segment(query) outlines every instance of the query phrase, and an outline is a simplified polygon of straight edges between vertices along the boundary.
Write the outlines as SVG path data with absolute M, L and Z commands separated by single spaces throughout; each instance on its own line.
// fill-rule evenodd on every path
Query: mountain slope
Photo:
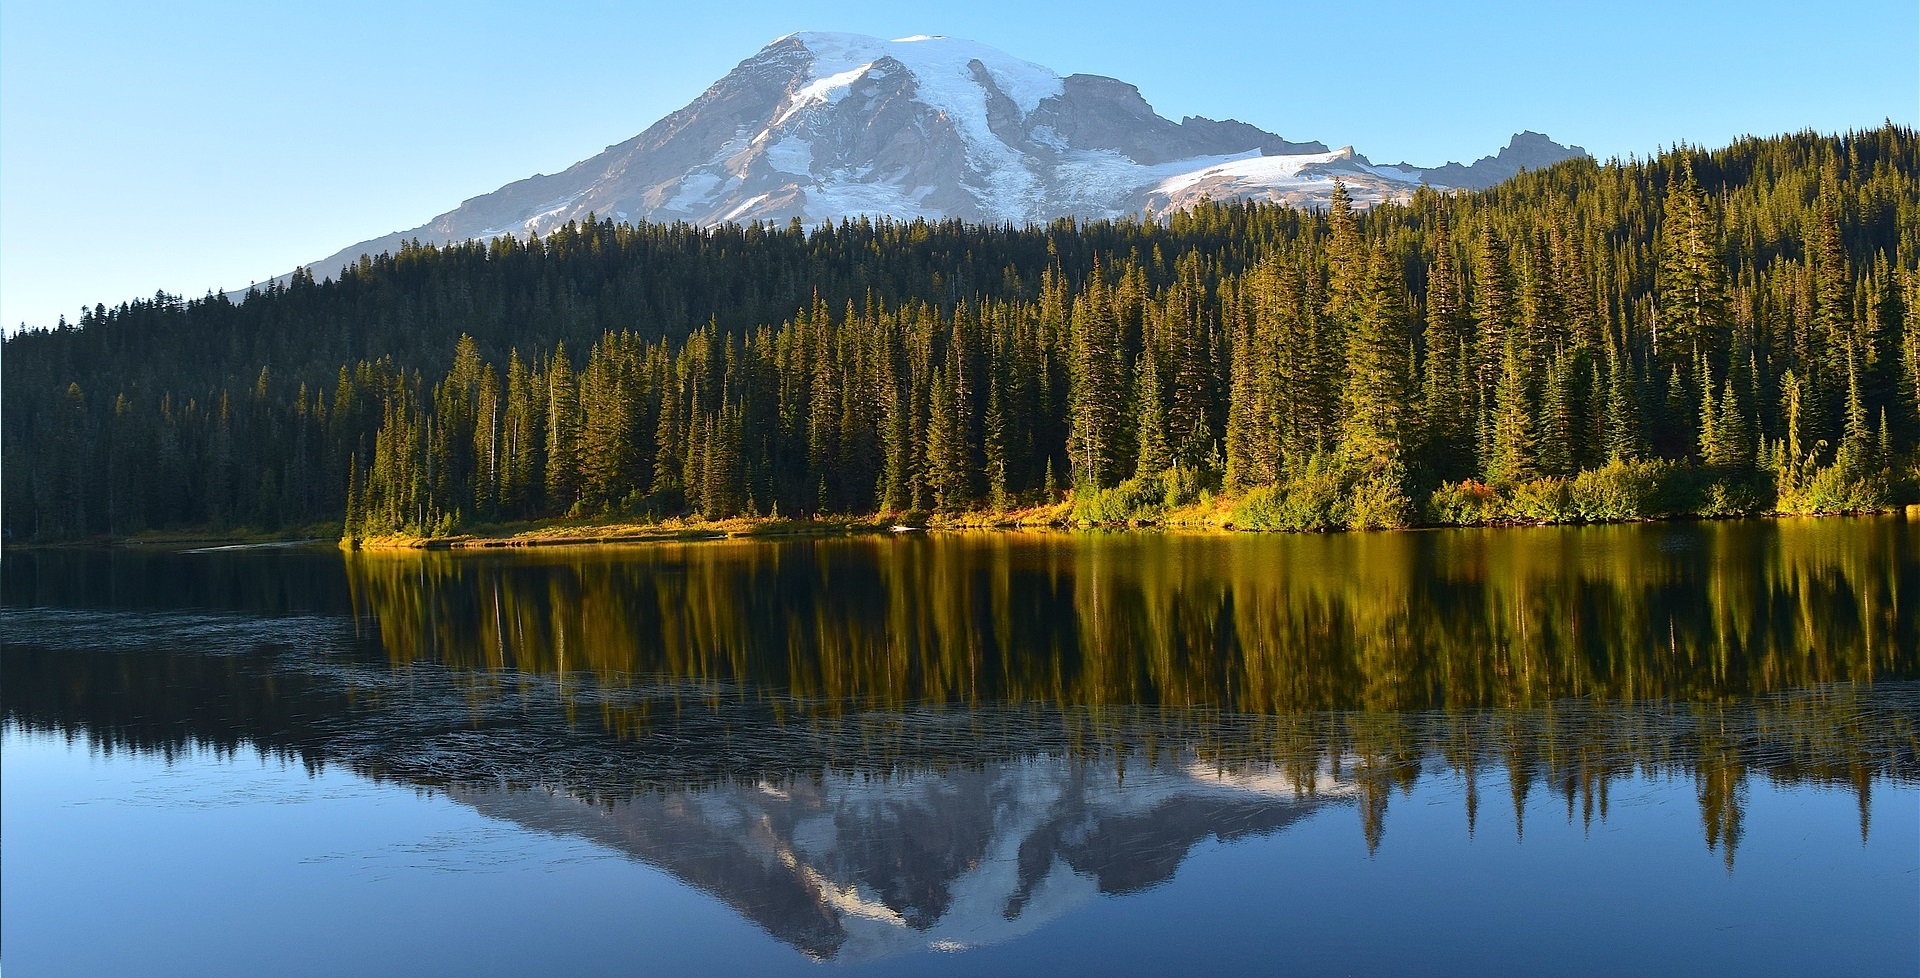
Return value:
M 1485 188 L 1515 173 L 1585 153 L 1524 132 L 1495 157 L 1436 168 L 1376 165 L 1351 149 L 1291 141 L 1241 122 L 1189 117 L 1176 123 L 1158 115 L 1131 84 L 1097 75 L 1065 75 L 970 41 L 926 35 L 887 41 L 860 35 L 811 32 L 783 36 L 746 60 L 693 101 L 640 134 L 558 174 L 533 176 L 467 201 L 424 225 L 355 244 L 314 265 L 324 277 L 363 255 L 391 251 L 407 240 L 441 242 L 548 231 L 591 214 L 620 219 L 701 224 L 802 221 L 810 225 L 863 215 L 1022 224 L 1064 217 L 1103 218 L 1188 207 L 1202 198 L 1253 198 L 1303 204 L 1324 202 L 1338 177 L 1362 205 L 1403 196 L 1423 182 L 1458 188 Z

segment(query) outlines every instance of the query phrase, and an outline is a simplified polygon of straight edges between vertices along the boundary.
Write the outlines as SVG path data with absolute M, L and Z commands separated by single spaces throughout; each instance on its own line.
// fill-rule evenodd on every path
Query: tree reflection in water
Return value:
M 1637 778 L 1688 778 L 1697 788 L 1704 842 L 1734 867 L 1748 782 L 1845 787 L 1859 796 L 1863 839 L 1872 786 L 1920 778 L 1916 628 L 1913 524 L 1884 519 L 1258 538 L 1046 534 L 734 543 L 500 554 L 348 555 L 200 567 L 201 583 L 234 574 L 193 612 L 152 579 L 167 561 L 79 573 L 54 554 L 10 567 L 0 696 L 8 723 L 91 738 L 105 750 L 258 749 L 433 789 L 520 824 L 590 837 L 698 884 L 807 954 L 853 960 L 929 943 L 1000 940 L 1028 930 L 1099 892 L 1125 892 L 1165 880 L 1199 841 L 1274 832 L 1328 805 L 1354 808 L 1369 849 L 1382 845 L 1389 801 L 1424 776 L 1460 779 L 1467 831 L 1474 831 L 1484 783 L 1511 795 L 1518 827 L 1530 795 L 1563 797 L 1569 820 L 1606 820 L 1611 789 Z

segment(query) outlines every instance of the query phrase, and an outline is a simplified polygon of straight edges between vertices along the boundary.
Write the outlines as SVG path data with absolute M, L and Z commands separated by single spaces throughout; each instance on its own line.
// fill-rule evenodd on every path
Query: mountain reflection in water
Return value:
M 1685 779 L 1697 788 L 1702 842 L 1735 869 L 1749 782 L 1842 788 L 1858 796 L 1863 840 L 1874 786 L 1920 783 L 1917 615 L 1912 525 L 1896 519 L 1542 531 L 1245 538 L 1002 536 L 697 545 L 510 555 L 28 555 L 7 560 L 0 698 L 8 724 L 143 752 L 247 748 L 428 790 L 531 829 L 588 839 L 696 885 L 809 957 L 847 961 L 1006 942 L 1094 898 L 1162 884 L 1203 841 L 1272 834 L 1326 809 L 1349 809 L 1370 851 L 1388 844 L 1389 805 L 1423 778 L 1458 779 L 1462 832 L 1475 832 L 1485 781 L 1523 823 L 1529 796 L 1561 797 L 1570 821 L 1605 822 L 1614 788 L 1635 779 Z
M 1030 931 L 1101 893 L 1120 895 L 1166 881 L 1193 847 L 1207 839 L 1272 833 L 1342 797 L 1337 783 L 1312 796 L 1299 794 L 1285 779 L 1211 771 L 1202 765 L 1150 769 L 1122 780 L 1115 763 L 1044 756 L 945 770 L 873 774 L 831 771 L 807 780 L 640 793 L 597 804 L 572 795 L 454 786 L 449 793 L 485 814 L 546 831 L 580 836 L 652 864 L 719 897 L 776 937 L 815 959 L 865 960 L 922 948 L 953 950 L 995 944 Z
M 1697 787 L 1704 840 L 1733 866 L 1747 781 L 1842 786 L 1859 793 L 1863 838 L 1872 785 L 1920 781 L 1915 743 L 1920 687 L 1904 681 L 1870 689 L 1841 684 L 1731 704 L 1584 705 L 1403 714 L 1331 713 L 1277 718 L 1192 708 L 951 707 L 931 704 L 874 710 L 685 682 L 601 684 L 592 676 L 475 673 L 424 662 L 396 670 L 356 650 L 350 621 L 8 609 L 0 688 L 7 723 L 93 740 L 100 749 L 180 753 L 202 746 L 254 750 L 424 788 L 529 828 L 584 838 L 657 867 L 718 897 L 778 938 L 814 958 L 866 959 L 918 948 L 960 949 L 1013 938 L 1102 893 L 1125 893 L 1165 881 L 1198 843 L 1275 832 L 1329 805 L 1356 809 L 1369 848 L 1383 844 L 1390 800 L 1425 775 L 1464 780 L 1462 832 L 1473 831 L 1481 778 L 1501 782 L 1519 820 L 1530 794 L 1563 795 L 1569 820 L 1606 820 L 1611 786 L 1639 777 L 1690 779 Z M 118 650 L 87 649 L 103 633 L 122 636 Z

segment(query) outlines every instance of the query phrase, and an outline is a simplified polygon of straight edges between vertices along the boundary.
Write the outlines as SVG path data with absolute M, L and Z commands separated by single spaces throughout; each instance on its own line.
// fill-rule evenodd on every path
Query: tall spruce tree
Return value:
M 1351 457 L 1371 465 L 1405 464 L 1417 431 L 1409 369 L 1410 338 L 1406 326 L 1406 308 L 1399 271 L 1384 253 L 1376 253 L 1368 263 L 1347 345 L 1347 374 L 1343 399 L 1343 449 Z

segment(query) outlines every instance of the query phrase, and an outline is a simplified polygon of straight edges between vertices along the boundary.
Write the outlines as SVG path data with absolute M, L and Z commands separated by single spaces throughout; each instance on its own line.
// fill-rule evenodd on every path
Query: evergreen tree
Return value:
M 1165 435 L 1166 417 L 1160 393 L 1159 369 L 1154 357 L 1152 344 L 1148 344 L 1135 367 L 1136 474 L 1144 475 L 1162 472 L 1172 464 L 1172 454 Z
M 1526 384 L 1527 370 L 1522 358 L 1522 341 L 1510 332 L 1501 376 L 1496 393 L 1490 450 L 1484 470 L 1485 481 L 1497 485 L 1511 485 L 1534 478 L 1537 473 L 1535 465 L 1537 439 L 1533 408 Z
M 927 432 L 927 461 L 928 479 L 935 506 L 944 511 L 965 510 L 970 499 L 966 444 L 955 386 L 945 368 L 935 368 L 929 394 L 930 405 Z
M 1660 259 L 1658 267 L 1658 317 L 1653 341 L 1662 353 L 1683 362 L 1715 354 L 1726 323 L 1725 273 L 1718 252 L 1719 232 L 1706 197 L 1694 179 L 1690 161 L 1683 161 L 1682 177 L 1669 183 L 1660 228 Z
M 1346 361 L 1348 369 L 1343 398 L 1343 449 L 1351 457 L 1374 465 L 1405 464 L 1407 449 L 1414 442 L 1415 424 L 1408 358 L 1410 342 L 1405 323 L 1405 303 L 1400 276 L 1385 255 L 1377 253 L 1369 264 L 1348 340 Z
M 1468 347 L 1468 322 L 1449 234 L 1443 220 L 1435 230 L 1433 264 L 1429 267 L 1426 297 L 1425 364 L 1420 398 L 1427 439 L 1425 457 L 1427 465 L 1442 478 L 1457 479 L 1470 472 L 1474 439 L 1473 410 L 1474 373 Z
M 576 382 L 564 344 L 557 347 L 546 373 L 547 384 L 546 417 L 547 447 L 544 480 L 545 494 L 549 505 L 566 510 L 579 501 L 580 489 L 580 421 Z
M 1068 449 L 1076 485 L 1098 487 L 1111 484 L 1120 464 L 1126 384 L 1123 374 L 1120 325 L 1097 267 L 1083 294 L 1074 300 L 1069 337 L 1069 357 L 1071 381 L 1070 404 L 1071 420 Z
M 1632 359 L 1617 353 L 1609 369 L 1605 416 L 1607 437 L 1605 445 L 1609 461 L 1637 461 L 1646 449 L 1640 436 L 1638 391 L 1634 377 Z

